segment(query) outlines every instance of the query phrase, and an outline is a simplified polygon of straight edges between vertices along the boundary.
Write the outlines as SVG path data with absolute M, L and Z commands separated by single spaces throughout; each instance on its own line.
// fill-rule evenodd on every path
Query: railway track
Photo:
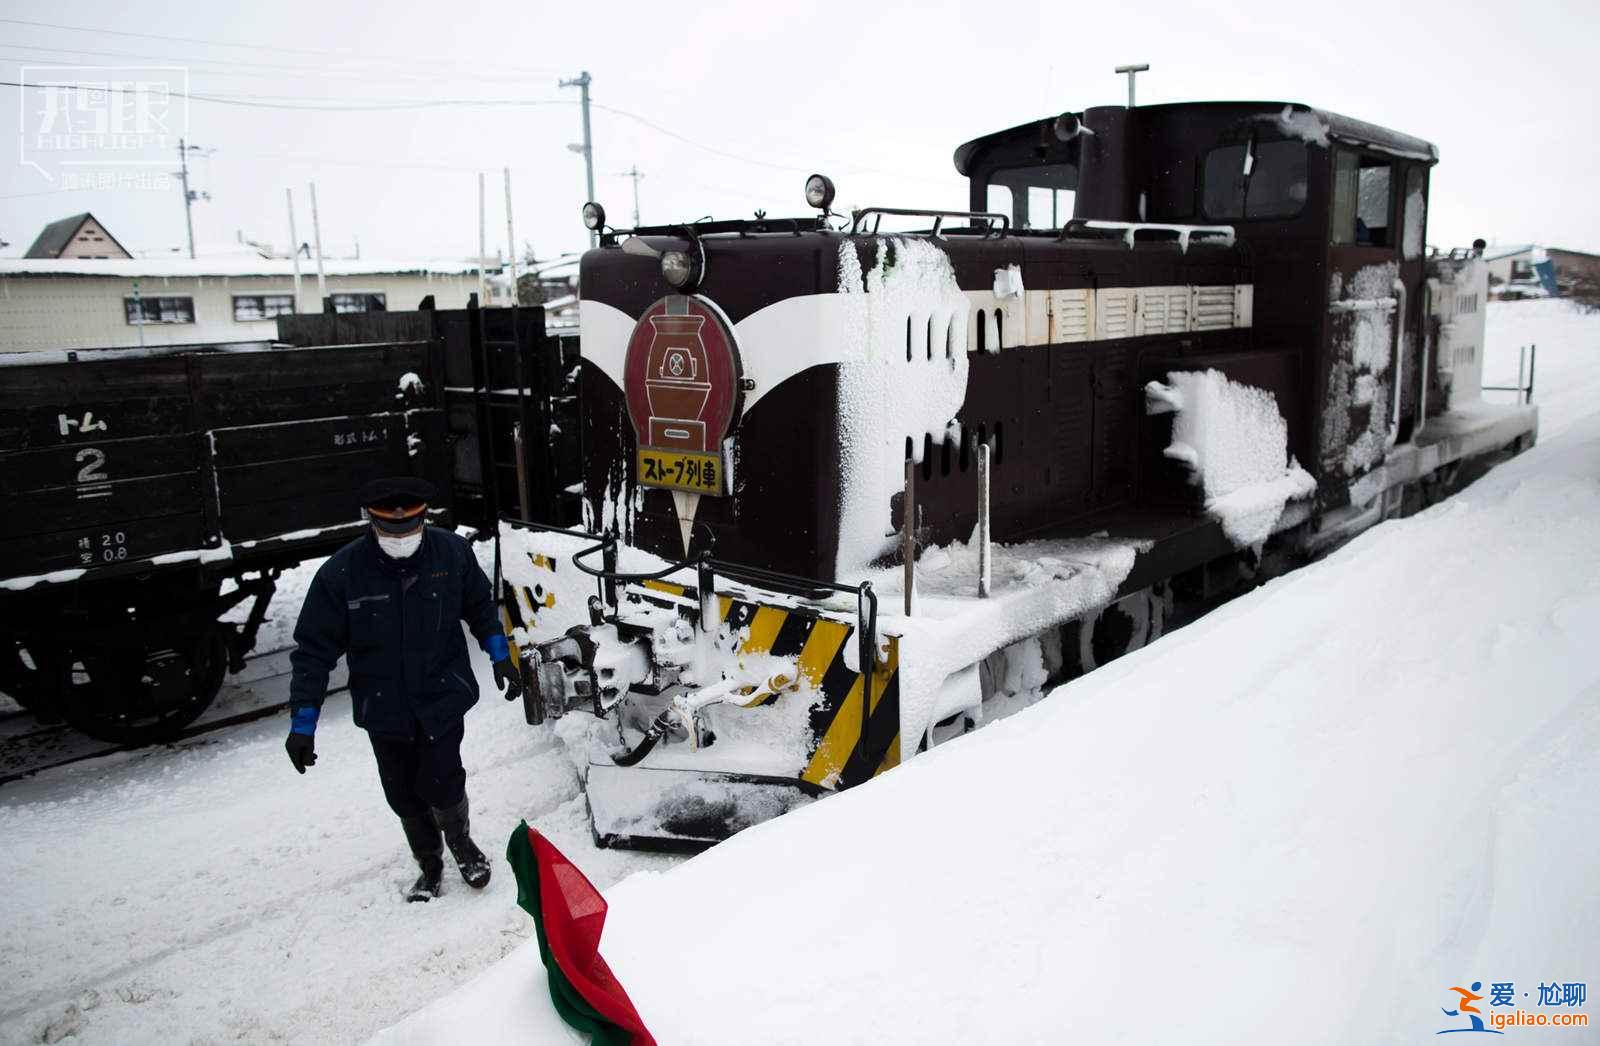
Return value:
M 0 786 L 44 771 L 108 755 L 152 746 L 119 745 L 91 738 L 62 723 L 42 724 L 26 710 L 0 712 Z M 291 645 L 248 655 L 243 671 L 226 679 L 217 698 L 204 715 L 161 747 L 180 746 L 190 739 L 282 713 L 287 708 L 287 679 L 290 672 L 288 656 L 293 649 Z M 342 665 L 330 688 L 330 695 L 345 690 Z

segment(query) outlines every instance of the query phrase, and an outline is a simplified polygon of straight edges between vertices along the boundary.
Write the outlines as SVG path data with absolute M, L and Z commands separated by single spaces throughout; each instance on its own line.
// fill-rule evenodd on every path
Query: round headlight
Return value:
M 691 256 L 683 251 L 672 250 L 662 254 L 660 264 L 662 276 L 671 285 L 678 288 L 683 288 L 693 280 L 694 268 Z
M 591 231 L 598 231 L 605 225 L 605 212 L 602 206 L 596 202 L 591 201 L 584 204 L 582 210 L 582 218 L 584 226 Z
M 805 194 L 807 202 L 812 207 L 825 210 L 830 207 L 835 195 L 835 188 L 830 179 L 821 174 L 814 174 L 807 179 L 805 186 Z

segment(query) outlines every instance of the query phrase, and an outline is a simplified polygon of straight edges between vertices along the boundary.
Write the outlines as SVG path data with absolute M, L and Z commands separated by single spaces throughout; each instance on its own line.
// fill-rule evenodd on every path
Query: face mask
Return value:
M 376 540 L 384 553 L 395 559 L 406 559 L 416 552 L 422 540 L 422 532 L 420 528 L 416 533 L 405 536 L 390 536 L 379 533 L 375 533 Z

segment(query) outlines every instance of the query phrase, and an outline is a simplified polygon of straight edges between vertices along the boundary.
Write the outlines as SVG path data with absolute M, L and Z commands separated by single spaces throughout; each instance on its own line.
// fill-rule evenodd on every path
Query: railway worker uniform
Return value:
M 470 838 L 466 778 L 460 754 L 465 714 L 479 698 L 460 624 L 463 620 L 493 662 L 495 682 L 509 701 L 521 695 L 521 684 L 510 658 L 491 587 L 468 542 L 452 532 L 426 525 L 427 501 L 436 495 L 431 483 L 402 476 L 368 483 L 359 496 L 372 528 L 329 558 L 314 575 L 295 628 L 290 695 L 291 729 L 285 745 L 291 762 L 300 774 L 315 763 L 314 733 L 331 671 L 340 657 L 346 658 L 354 721 L 368 732 L 385 798 L 399 819 L 421 874 L 406 896 L 411 901 L 425 901 L 441 893 L 442 851 L 447 845 L 469 887 L 482 888 L 490 880 L 490 863 Z

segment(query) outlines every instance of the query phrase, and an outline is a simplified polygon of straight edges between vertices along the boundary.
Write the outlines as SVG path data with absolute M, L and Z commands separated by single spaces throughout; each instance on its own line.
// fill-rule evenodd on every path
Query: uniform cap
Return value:
M 398 476 L 375 479 L 363 485 L 358 494 L 361 506 L 365 508 L 392 509 L 401 509 L 431 502 L 437 495 L 437 488 L 430 482 L 419 477 Z

